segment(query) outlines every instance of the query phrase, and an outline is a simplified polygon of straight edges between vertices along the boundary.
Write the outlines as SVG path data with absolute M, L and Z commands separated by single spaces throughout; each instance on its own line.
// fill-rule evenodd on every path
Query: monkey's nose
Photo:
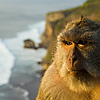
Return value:
M 70 56 L 67 62 L 68 71 L 69 70 L 74 70 L 78 69 L 79 65 L 78 66 L 79 62 L 76 56 L 75 55 L 71 55 L 73 56 Z
M 73 57 L 69 57 L 71 58 L 69 59 L 72 66 L 73 66 L 73 65 L 77 60 L 76 56 L 71 56 Z

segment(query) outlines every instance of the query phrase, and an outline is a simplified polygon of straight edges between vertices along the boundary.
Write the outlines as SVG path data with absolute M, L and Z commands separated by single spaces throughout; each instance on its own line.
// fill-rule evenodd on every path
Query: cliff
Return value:
M 43 66 L 45 69 L 52 63 L 53 59 L 52 60 L 55 51 L 56 49 L 56 39 L 58 34 L 63 30 L 65 25 L 70 21 L 74 20 L 79 19 L 82 14 L 85 17 L 87 17 L 91 19 L 96 21 L 100 21 L 100 0 L 87 0 L 84 4 L 79 7 L 71 9 L 61 11 L 48 13 L 46 16 L 46 25 L 45 30 L 42 36 L 41 35 L 42 41 L 41 45 L 42 43 L 42 45 L 47 48 L 47 54 L 45 58 L 44 56 L 43 62 Z

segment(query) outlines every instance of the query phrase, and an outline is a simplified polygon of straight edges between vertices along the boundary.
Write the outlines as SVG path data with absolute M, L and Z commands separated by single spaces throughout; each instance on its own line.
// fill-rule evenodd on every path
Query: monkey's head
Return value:
M 58 37 L 57 51 L 55 55 L 55 60 L 57 67 L 59 70 L 60 76 L 66 80 L 69 85 L 70 88 L 74 91 L 79 91 L 80 89 L 87 90 L 87 88 L 92 87 L 93 84 L 98 83 L 98 79 L 100 83 L 100 24 L 96 22 L 90 20 L 86 18 L 81 18 L 80 20 L 71 22 L 67 24 L 66 28 L 65 29 Z

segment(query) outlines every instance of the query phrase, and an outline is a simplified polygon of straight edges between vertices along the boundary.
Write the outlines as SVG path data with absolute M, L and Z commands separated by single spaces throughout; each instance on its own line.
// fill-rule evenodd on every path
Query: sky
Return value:
M 23 31 L 26 30 L 27 26 L 38 22 L 44 20 L 45 20 L 46 14 L 49 12 L 55 11 L 62 10 L 78 6 L 82 4 L 87 0 L 0 0 L 0 38 L 4 38 L 11 37 L 15 36 L 17 32 Z

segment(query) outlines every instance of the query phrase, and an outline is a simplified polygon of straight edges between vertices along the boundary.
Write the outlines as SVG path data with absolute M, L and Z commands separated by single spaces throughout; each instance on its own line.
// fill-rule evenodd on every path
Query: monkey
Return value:
M 58 35 L 57 40 L 57 48 L 55 53 L 53 62 L 49 67 L 45 73 L 40 84 L 40 86 L 38 94 L 36 100 L 100 100 L 100 23 L 95 21 L 90 20 L 89 18 L 84 18 L 82 17 L 78 20 L 77 20 L 70 22 L 66 25 L 64 30 Z

